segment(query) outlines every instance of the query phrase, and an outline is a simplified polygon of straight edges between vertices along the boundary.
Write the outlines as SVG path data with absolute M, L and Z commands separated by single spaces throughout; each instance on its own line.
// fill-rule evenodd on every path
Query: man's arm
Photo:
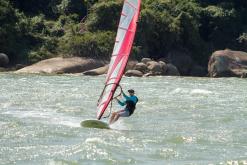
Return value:
M 124 97 L 126 100 L 130 100 L 130 97 L 128 96 L 123 92 L 122 92 Z
M 120 101 L 120 100 L 116 98 L 117 101 L 119 105 L 123 106 L 127 103 Z

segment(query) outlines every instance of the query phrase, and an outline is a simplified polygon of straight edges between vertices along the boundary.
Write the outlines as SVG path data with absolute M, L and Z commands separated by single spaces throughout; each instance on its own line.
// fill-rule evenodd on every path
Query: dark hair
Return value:
M 134 93 L 134 90 L 133 89 L 129 89 L 128 92 L 130 93 Z

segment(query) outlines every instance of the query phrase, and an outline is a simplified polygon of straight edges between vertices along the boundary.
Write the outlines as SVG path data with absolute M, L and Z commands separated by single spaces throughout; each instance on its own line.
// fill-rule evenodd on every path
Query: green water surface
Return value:
M 110 130 L 103 129 L 84 128 L 80 126 L 80 122 L 87 119 L 95 119 L 97 101 L 103 87 L 105 76 L 92 77 L 69 75 L 52 76 L 36 75 L 21 75 L 6 73 L 0 73 L 0 164 L 73 164 L 93 164 L 97 165 L 108 164 L 124 165 L 129 164 L 182 164 L 247 164 L 247 79 L 221 78 L 217 79 L 205 78 L 164 77 L 132 78 L 124 77 L 121 82 L 122 86 L 125 91 L 129 88 L 135 89 L 139 100 L 135 113 L 129 118 L 120 119 Z M 113 110 L 121 109 L 114 101 Z

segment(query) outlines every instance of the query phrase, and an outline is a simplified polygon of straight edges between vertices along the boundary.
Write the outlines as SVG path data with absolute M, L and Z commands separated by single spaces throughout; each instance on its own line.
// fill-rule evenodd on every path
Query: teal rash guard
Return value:
M 125 101 L 121 102 L 123 101 L 118 100 L 118 104 L 122 106 L 125 106 L 126 105 L 126 101 L 130 101 L 129 100 L 134 102 L 135 105 L 138 101 L 138 98 L 135 96 L 127 96 L 124 92 L 123 95 L 125 99 Z

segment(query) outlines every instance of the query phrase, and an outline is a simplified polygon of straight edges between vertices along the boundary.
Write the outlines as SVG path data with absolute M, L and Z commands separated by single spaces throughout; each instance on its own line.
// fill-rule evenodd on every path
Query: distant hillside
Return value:
M 122 6 L 123 1 L 119 0 L 4 0 L 0 2 L 0 53 L 6 53 L 9 57 L 12 64 L 20 63 L 29 64 L 48 58 L 60 55 L 67 56 L 78 56 L 100 58 L 109 58 L 113 48 L 114 40 Z M 247 51 L 247 0 L 147 0 L 143 0 L 141 13 L 136 37 L 132 53 L 132 57 L 138 59 L 145 57 L 149 57 L 154 59 L 165 58 L 172 50 L 179 50 L 191 56 L 198 64 L 206 66 L 209 56 L 213 51 L 226 48 L 238 50 Z

